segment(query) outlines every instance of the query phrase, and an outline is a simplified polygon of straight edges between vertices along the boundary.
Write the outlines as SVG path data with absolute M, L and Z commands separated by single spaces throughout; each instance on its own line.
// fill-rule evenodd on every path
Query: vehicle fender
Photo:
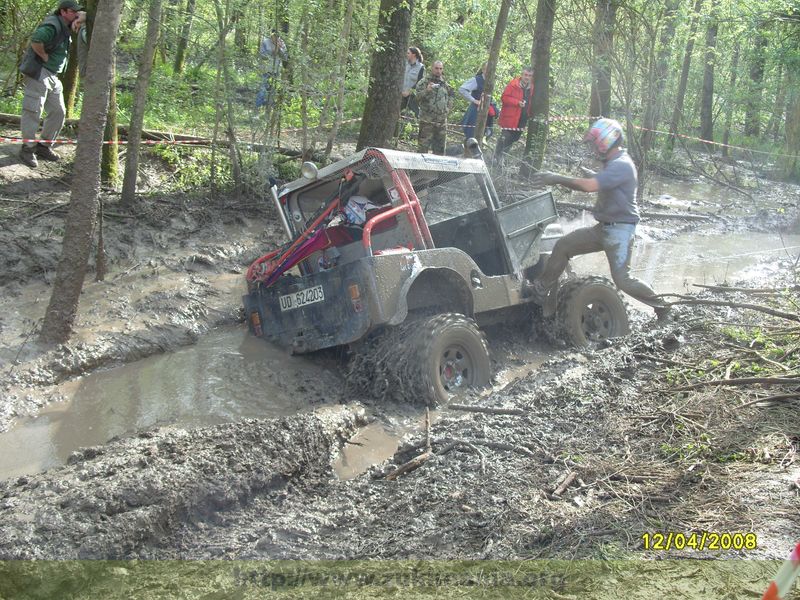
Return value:
M 399 296 L 397 310 L 386 322 L 390 325 L 397 325 L 403 322 L 407 317 L 410 309 L 420 308 L 435 307 L 438 312 L 455 312 L 469 317 L 473 317 L 474 307 L 474 301 L 468 283 L 458 271 L 447 267 L 427 267 L 417 271 L 403 283 Z

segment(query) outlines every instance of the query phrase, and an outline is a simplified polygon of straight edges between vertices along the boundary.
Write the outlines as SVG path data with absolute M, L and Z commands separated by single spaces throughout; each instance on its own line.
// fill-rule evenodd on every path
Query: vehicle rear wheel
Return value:
M 486 339 L 473 319 L 454 313 L 448 313 L 417 321 L 411 342 L 408 347 L 407 367 L 410 375 L 416 383 L 419 401 L 431 404 L 445 402 L 453 394 L 457 394 L 471 388 L 486 385 L 491 378 L 491 367 Z
M 349 384 L 379 399 L 388 397 L 419 404 L 432 405 L 447 401 L 451 394 L 456 394 L 469 388 L 487 385 L 491 376 L 491 367 L 486 340 L 474 320 L 457 313 L 448 313 L 409 320 L 400 325 L 378 332 L 360 348 L 351 361 L 348 377 Z
M 552 335 L 556 340 L 579 347 L 628 334 L 630 330 L 627 311 L 623 300 L 615 286 L 607 278 L 593 276 L 568 280 L 559 290 L 555 320 Z

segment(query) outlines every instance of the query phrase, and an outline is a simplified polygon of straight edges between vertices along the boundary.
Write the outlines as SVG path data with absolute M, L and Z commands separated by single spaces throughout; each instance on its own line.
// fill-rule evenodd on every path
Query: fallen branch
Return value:
M 666 391 L 684 391 L 712 385 L 737 386 L 754 384 L 769 385 L 800 385 L 800 378 L 794 377 L 781 378 L 779 377 L 753 377 L 751 378 L 723 379 L 719 380 L 711 380 L 697 383 L 686 386 L 675 388 L 671 388 Z
M 789 393 L 787 394 L 781 394 L 760 398 L 743 404 L 737 407 L 736 406 L 737 410 L 750 406 L 755 405 L 762 403 L 769 402 L 776 402 L 793 399 L 800 399 L 800 393 Z
M 522 415 L 526 414 L 526 411 L 519 409 L 487 407 L 457 404 L 449 404 L 448 409 L 470 412 L 503 415 Z
M 693 286 L 700 288 L 708 289 L 712 291 L 727 292 L 738 292 L 760 294 L 780 293 L 787 291 L 796 291 L 800 290 L 800 286 L 795 285 L 782 288 L 750 288 L 710 285 L 698 284 L 694 283 Z
M 556 487 L 552 494 L 557 497 L 561 496 L 577 477 L 577 473 L 572 470 L 567 476 L 561 484 Z
M 754 304 L 696 299 L 684 295 L 676 294 L 660 294 L 661 297 L 675 297 L 680 299 L 671 303 L 671 304 L 696 305 L 723 306 L 734 308 L 750 309 L 753 310 L 789 320 L 800 322 L 800 315 L 774 309 L 761 305 Z
M 694 369 L 696 368 L 696 365 L 691 365 L 684 363 L 668 359 L 652 356 L 647 354 L 639 353 L 633 353 L 633 356 L 641 360 L 648 360 L 662 363 L 667 364 L 673 366 L 677 366 L 685 368 Z
M 394 481 L 401 475 L 412 471 L 418 468 L 434 455 L 431 451 L 427 451 L 402 465 L 387 475 L 386 475 L 385 479 L 389 481 Z

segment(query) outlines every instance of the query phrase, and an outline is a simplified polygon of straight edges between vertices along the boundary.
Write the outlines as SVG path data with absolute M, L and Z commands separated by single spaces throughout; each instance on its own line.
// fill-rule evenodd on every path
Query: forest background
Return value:
M 488 59 L 497 101 L 504 85 L 528 63 L 536 66 L 536 97 L 525 150 L 535 166 L 540 165 L 548 137 L 575 136 L 592 116 L 616 117 L 627 126 L 629 145 L 641 168 L 653 161 L 670 159 L 674 144 L 697 142 L 653 131 L 676 133 L 740 147 L 739 155 L 774 164 L 783 178 L 800 179 L 800 3 L 795 0 L 664 0 L 653 2 L 634 0 L 545 0 L 499 4 L 482 0 L 310 0 L 215 0 L 205 3 L 194 0 L 127 1 L 124 6 L 115 52 L 116 66 L 110 119 L 127 126 L 136 107 L 136 94 L 147 93 L 142 115 L 144 128 L 233 142 L 238 152 L 222 152 L 209 162 L 207 148 L 162 146 L 154 150 L 179 171 L 176 181 L 186 187 L 243 188 L 247 167 L 257 160 L 251 151 L 291 146 L 302 156 L 328 160 L 333 144 L 360 136 L 359 145 L 396 145 L 393 126 L 399 114 L 399 90 L 407 45 L 420 46 L 427 65 L 442 59 L 447 80 L 457 88 Z M 34 28 L 54 5 L 47 0 L 12 0 L 0 8 L 0 84 L 0 113 L 20 114 L 22 80 L 16 69 Z M 258 58 L 259 41 L 275 28 L 286 42 L 289 51 L 274 107 L 255 108 L 262 68 Z M 70 117 L 79 117 L 83 105 L 75 59 L 64 76 Z M 154 48 L 153 71 L 145 88 L 136 90 L 149 44 Z M 299 161 L 279 161 L 283 178 L 295 176 Z M 467 104 L 459 99 L 450 123 L 457 123 Z M 106 180 L 118 178 L 114 164 L 103 169 Z M 377 133 L 364 131 L 376 120 L 385 126 Z M 707 149 L 726 155 L 730 149 L 721 144 Z M 90 12 L 96 10 L 97 0 L 86 3 Z M 451 139 L 461 137 L 453 126 Z
M 414 148 L 413 133 L 397 137 L 401 84 L 408 45 L 421 47 L 427 65 L 443 60 L 446 79 L 456 88 L 488 61 L 486 91 L 498 100 L 506 83 L 528 65 L 533 65 L 535 87 L 519 176 L 542 167 L 548 143 L 578 140 L 589 122 L 600 115 L 619 119 L 627 129 L 626 143 L 640 170 L 640 192 L 652 169 L 670 170 L 678 149 L 694 163 L 697 152 L 706 157 L 702 175 L 715 178 L 724 162 L 743 160 L 765 176 L 800 181 L 800 0 L 594 0 L 539 0 L 535 2 L 468 0 L 210 0 L 152 0 L 148 1 L 88 0 L 90 47 L 81 86 L 76 43 L 63 78 L 68 117 L 81 117 L 73 180 L 62 257 L 42 331 L 42 342 L 64 342 L 71 330 L 98 219 L 100 177 L 113 187 L 122 183 L 120 207 L 133 213 L 152 190 L 138 189 L 141 130 L 169 131 L 156 135 L 177 142 L 150 146 L 150 152 L 174 171 L 170 191 L 189 191 L 218 197 L 266 196 L 271 175 L 286 180 L 297 176 L 302 158 L 327 163 L 337 153 L 369 146 Z M 22 93 L 18 64 L 34 29 L 55 4 L 45 0 L 11 0 L 0 8 L 0 112 L 7 122 L 20 112 Z M 258 109 L 255 104 L 265 68 L 258 55 L 260 40 L 272 30 L 278 31 L 289 49 L 273 101 Z M 459 98 L 451 117 L 450 140 L 463 140 L 458 123 L 467 103 Z M 483 104 L 475 136 L 481 138 L 487 105 Z M 121 175 L 120 147 L 124 148 L 125 174 Z M 115 144 L 121 132 L 127 137 L 127 146 Z

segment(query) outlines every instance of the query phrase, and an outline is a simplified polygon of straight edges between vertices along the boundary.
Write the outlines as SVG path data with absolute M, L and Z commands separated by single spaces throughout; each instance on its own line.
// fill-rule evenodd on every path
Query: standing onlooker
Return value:
M 637 184 L 637 170 L 632 160 L 623 147 L 623 132 L 620 123 L 611 119 L 601 118 L 590 127 L 584 139 L 591 143 L 603 164 L 603 168 L 591 177 L 575 178 L 542 171 L 533 175 L 532 182 L 533 186 L 560 185 L 572 190 L 598 193 L 593 214 L 598 223 L 594 226 L 579 228 L 558 239 L 541 275 L 533 282 L 532 292 L 542 300 L 554 300 L 559 277 L 572 257 L 604 250 L 608 261 L 612 278 L 619 289 L 636 299 L 654 308 L 659 321 L 663 321 L 671 311 L 669 305 L 656 295 L 650 285 L 630 275 L 630 266 L 636 226 L 640 219 L 636 198 Z
M 468 101 L 469 105 L 461 121 L 465 139 L 473 138 L 477 121 L 478 111 L 482 100 L 487 68 L 487 63 L 484 63 L 475 76 L 462 84 L 458 91 L 464 99 Z M 496 114 L 496 107 L 493 101 L 490 100 L 485 132 L 486 137 L 490 137 L 492 131 L 493 119 Z
M 268 37 L 264 37 L 261 42 L 259 49 L 259 56 L 262 62 L 262 79 L 261 86 L 256 98 L 256 108 L 266 105 L 272 106 L 277 81 L 280 77 L 281 69 L 284 61 L 288 60 L 288 53 L 285 43 L 279 36 L 277 31 L 273 29 Z
M 501 131 L 494 154 L 494 164 L 501 163 L 503 153 L 515 142 L 519 140 L 530 116 L 530 101 L 533 89 L 532 80 L 534 70 L 530 67 L 526 67 L 522 72 L 521 76 L 510 81 L 503 92 L 501 113 L 498 121 Z
M 73 30 L 77 30 L 85 20 L 86 14 L 76 0 L 62 0 L 55 11 L 46 17 L 33 33 L 30 44 L 19 67 L 20 72 L 24 74 L 24 91 L 20 124 L 21 134 L 24 139 L 35 140 L 42 112 L 46 111 L 40 139 L 45 142 L 24 142 L 20 152 L 20 160 L 33 169 L 38 166 L 37 156 L 45 160 L 56 161 L 61 158 L 52 150 L 52 140 L 56 139 L 64 124 L 65 110 L 62 85 L 57 75 L 62 72 L 66 64 Z
M 443 78 L 443 61 L 435 61 L 432 66 L 430 75 L 419 82 L 416 87 L 417 97 L 420 108 L 419 123 L 418 152 L 423 153 L 431 149 L 433 153 L 442 155 L 445 153 L 447 117 L 452 107 L 454 91 Z
M 425 69 L 423 62 L 423 57 L 419 48 L 415 47 L 409 47 L 407 51 L 407 60 L 402 87 L 402 92 L 401 111 L 407 108 L 413 112 L 416 117 L 419 117 L 419 106 L 414 93 L 415 87 L 420 80 L 424 77 Z

